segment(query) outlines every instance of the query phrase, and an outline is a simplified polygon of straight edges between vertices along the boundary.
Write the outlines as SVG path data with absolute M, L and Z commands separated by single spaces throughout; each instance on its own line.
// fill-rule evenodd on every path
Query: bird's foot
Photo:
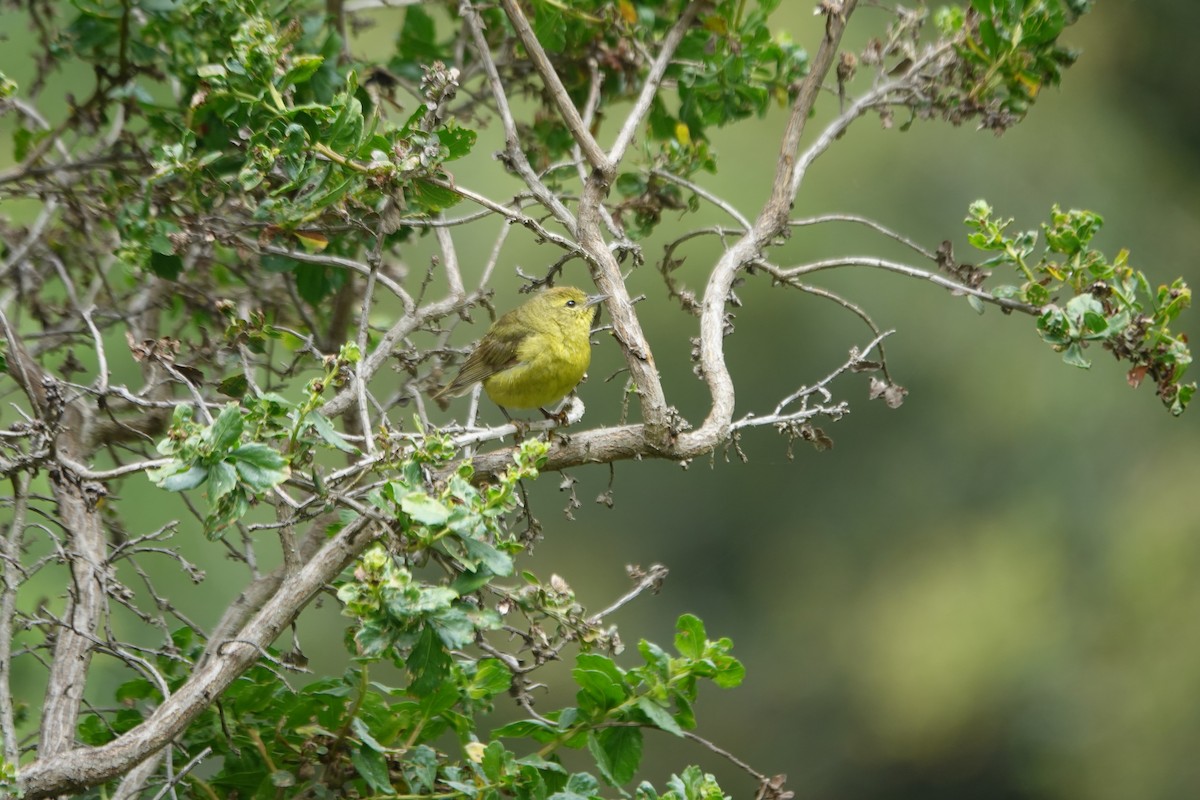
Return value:
M 529 424 L 527 421 L 516 419 L 509 415 L 506 409 L 501 406 L 500 409 L 505 418 L 514 428 L 514 442 L 519 445 L 526 437 L 529 431 Z
M 566 410 L 568 406 L 565 403 L 557 412 L 550 412 L 543 408 L 539 407 L 539 409 L 546 419 L 554 421 L 558 427 L 568 426 L 569 422 Z

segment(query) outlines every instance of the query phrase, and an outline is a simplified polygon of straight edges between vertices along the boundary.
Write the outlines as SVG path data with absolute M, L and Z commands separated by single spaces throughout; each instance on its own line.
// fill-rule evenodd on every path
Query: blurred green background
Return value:
M 643 598 L 614 616 L 628 645 L 643 637 L 667 643 L 679 613 L 697 613 L 714 636 L 730 636 L 749 673 L 741 689 L 707 692 L 697 709 L 702 733 L 767 774 L 786 773 L 798 798 L 1172 798 L 1200 796 L 1194 749 L 1200 738 L 1200 550 L 1198 410 L 1171 419 L 1148 387 L 1128 389 L 1121 367 L 1097 350 L 1091 372 L 1069 368 L 1035 336 L 1031 318 L 974 313 L 962 299 L 888 273 L 848 271 L 814 280 L 864 305 L 881 327 L 898 331 L 886 344 L 893 376 L 911 392 L 900 410 L 867 400 L 867 377 L 845 376 L 833 388 L 853 412 L 838 423 L 819 422 L 836 446 L 821 454 L 798 443 L 791 461 L 785 443 L 768 430 L 749 431 L 742 442 L 747 464 L 731 452 L 689 464 L 625 462 L 615 467 L 611 508 L 591 501 L 610 485 L 607 466 L 571 470 L 582 505 L 567 522 L 559 476 L 548 475 L 532 487 L 532 506 L 547 532 L 528 566 L 540 575 L 561 574 L 590 608 L 600 609 L 626 589 L 625 565 L 664 563 L 672 572 L 660 596 Z M 809 172 L 797 204 L 798 215 L 837 211 L 867 214 L 932 248 L 945 238 L 969 261 L 962 218 L 970 201 L 983 197 L 1023 230 L 1046 220 L 1051 203 L 1096 210 L 1107 219 L 1097 245 L 1109 254 L 1128 247 L 1133 265 L 1164 283 L 1179 274 L 1200 285 L 1193 247 L 1200 230 L 1200 147 L 1194 85 L 1200 58 L 1179 35 L 1200 25 L 1200 6 L 1157 1 L 1101 4 L 1065 37 L 1084 52 L 1059 89 L 1046 91 L 1025 122 L 1002 137 L 925 122 L 902 134 L 865 117 Z M 769 411 L 780 397 L 827 374 L 870 337 L 859 322 L 828 302 L 749 279 L 727 349 L 738 388 L 737 414 Z M 652 265 L 629 277 L 671 401 L 698 425 L 708 400 L 687 359 L 695 322 L 672 306 Z M 721 168 L 703 184 L 753 216 L 773 170 L 783 113 L 727 131 L 714 142 Z M 863 228 L 824 226 L 800 230 L 771 257 L 784 266 L 835 254 L 907 256 Z M 649 738 L 645 777 L 657 783 L 686 763 L 701 762 L 737 797 L 751 796 L 753 781 L 713 754 L 665 735 Z M 200 540 L 191 555 L 210 575 L 199 587 L 176 582 L 179 606 L 207 625 L 246 579 Z M 589 382 L 582 387 L 589 426 L 617 420 L 623 380 L 616 346 L 601 336 Z M 315 671 L 340 670 L 343 618 L 327 603 L 307 615 L 300 636 Z M 513 265 L 535 272 L 558 255 L 517 230 L 510 236 L 496 286 L 501 310 L 518 303 Z M 182 512 L 138 480 L 120 487 L 132 529 L 149 529 Z M 499 131 L 487 130 L 458 182 L 500 198 L 510 187 L 490 157 Z M 777 23 L 812 50 L 821 31 L 808 3 L 785 3 Z M 355 52 L 389 47 L 404 12 L 379 11 Z M 699 290 L 717 251 L 696 245 L 678 276 Z M 853 42 L 882 30 L 887 12 L 863 6 L 853 19 Z M 466 231 L 457 236 L 464 264 L 481 263 L 492 241 Z M 17 670 L 17 691 L 35 707 L 40 704 L 36 672 L 28 662 Z M 4 48 L 0 68 L 22 81 L 19 49 Z M 417 273 L 431 249 L 424 241 L 410 254 Z M 835 106 L 826 96 L 810 134 Z M 645 244 L 650 260 L 661 254 L 661 236 Z M 1195 336 L 1196 322 L 1185 314 L 1181 327 Z M 549 692 L 545 707 L 571 696 Z

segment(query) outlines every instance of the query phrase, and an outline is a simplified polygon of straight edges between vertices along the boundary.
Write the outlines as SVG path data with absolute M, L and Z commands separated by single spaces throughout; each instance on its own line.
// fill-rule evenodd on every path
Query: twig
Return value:
M 100 481 L 114 480 L 131 474 L 159 468 L 173 462 L 171 458 L 156 459 L 130 463 L 109 470 L 95 471 L 68 457 L 59 455 L 58 460 L 63 466 L 67 467 L 79 478 L 83 480 Z
M 651 174 L 689 190 L 698 196 L 706 200 L 726 213 L 736 221 L 742 228 L 743 232 L 749 231 L 753 225 L 736 207 L 700 186 L 688 180 L 662 169 L 658 168 L 651 170 Z
M 844 267 L 867 267 L 880 269 L 930 282 L 957 294 L 969 295 L 1008 310 L 1019 311 L 1035 316 L 1041 313 L 1041 308 L 1009 298 L 998 297 L 986 291 L 959 283 L 940 274 L 890 260 L 863 256 L 852 256 L 827 259 L 784 269 L 762 264 L 762 268 L 779 281 L 791 282 L 805 275 L 828 269 Z
M 874 87 L 859 98 L 827 125 L 813 143 L 796 159 L 790 175 L 790 196 L 795 197 L 809 166 L 832 145 L 856 119 L 869 109 L 886 102 L 893 93 L 909 88 L 912 80 L 926 65 L 940 57 L 953 47 L 953 43 L 945 43 L 939 47 L 931 48 L 903 74 L 895 79 Z M 847 6 L 853 6 L 856 0 L 846 0 Z
M 566 237 L 551 232 L 530 216 L 515 211 L 480 194 L 445 180 L 435 179 L 429 179 L 430 183 L 454 192 L 482 206 L 502 215 L 511 221 L 527 228 L 543 239 L 558 245 L 565 250 L 583 255 L 580 246 Z
M 633 600 L 649 589 L 657 594 L 670 571 L 665 566 L 658 564 L 653 564 L 631 589 L 604 609 L 590 616 L 588 621 L 593 624 L 597 624 L 605 618 Z
M 932 262 L 936 260 L 935 254 L 908 237 L 881 224 L 873 219 L 853 214 L 833 213 L 792 220 L 789 225 L 795 227 L 803 227 L 830 222 L 848 222 L 866 226 L 908 247 Z
M 168 791 L 172 791 L 192 769 L 199 765 L 212 751 L 212 746 L 207 746 L 198 753 L 176 774 L 172 780 L 165 785 L 153 796 L 152 800 L 160 800 Z

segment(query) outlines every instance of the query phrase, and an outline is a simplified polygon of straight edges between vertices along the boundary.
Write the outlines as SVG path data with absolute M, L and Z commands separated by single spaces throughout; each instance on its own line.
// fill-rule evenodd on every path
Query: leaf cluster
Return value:
M 980 267 L 1008 266 L 1025 280 L 1021 285 L 1001 285 L 992 290 L 998 296 L 1012 298 L 1041 309 L 1036 324 L 1040 337 L 1063 354 L 1064 362 L 1085 369 L 1092 364 L 1083 351 L 1092 343 L 1098 343 L 1120 360 L 1129 362 L 1128 382 L 1136 387 L 1148 376 L 1154 381 L 1159 398 L 1174 416 L 1182 413 L 1195 392 L 1195 384 L 1181 381 L 1192 359 L 1185 336 L 1172 332 L 1169 326 L 1191 302 L 1191 291 L 1181 278 L 1153 289 L 1145 273 L 1128 266 L 1128 251 L 1122 250 L 1111 260 L 1089 245 L 1103 224 L 1102 216 L 1087 210 L 1064 211 L 1054 205 L 1049 221 L 1040 227 L 1046 243 L 1038 253 L 1039 231 L 1008 232 L 1013 220 L 996 217 L 987 202 L 974 202 L 965 221 L 971 232 L 968 239 L 973 247 L 993 254 Z
M 954 124 L 977 118 L 981 127 L 1001 133 L 1024 117 L 1043 88 L 1060 83 L 1063 70 L 1077 59 L 1078 53 L 1058 42 L 1063 31 L 1090 8 L 1092 0 L 971 0 L 969 8 L 953 5 L 939 8 L 933 19 L 941 34 L 953 43 L 957 60 L 947 72 L 931 105 Z
M 223 529 L 246 514 L 252 501 L 286 480 L 291 472 L 284 456 L 265 442 L 249 440 L 257 432 L 247 429 L 247 420 L 236 403 L 228 403 L 210 426 L 196 423 L 191 406 L 177 406 L 170 434 L 159 443 L 158 451 L 171 459 L 168 463 L 146 473 L 150 480 L 167 491 L 183 491 L 205 486 L 212 509 L 205 520 L 205 531 L 212 538 L 218 536 Z

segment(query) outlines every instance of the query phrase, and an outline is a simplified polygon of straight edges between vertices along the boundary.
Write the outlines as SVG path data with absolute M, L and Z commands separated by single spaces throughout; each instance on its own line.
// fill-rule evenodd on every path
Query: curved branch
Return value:
M 931 261 L 936 261 L 936 254 L 932 252 L 908 237 L 870 218 L 855 214 L 837 213 L 830 213 L 806 218 L 794 219 L 788 224 L 793 227 L 803 227 L 830 222 L 848 222 L 862 225 L 870 228 L 906 246 Z
M 898 262 L 878 258 L 857 256 L 828 259 L 783 270 L 765 263 L 758 265 L 780 282 L 791 282 L 802 276 L 828 269 L 851 266 L 876 268 L 927 281 L 958 294 L 969 295 L 1011 311 L 1018 311 L 1036 316 L 1042 313 L 1042 309 L 1010 298 L 999 297 L 986 291 L 962 284 L 939 274 Z

